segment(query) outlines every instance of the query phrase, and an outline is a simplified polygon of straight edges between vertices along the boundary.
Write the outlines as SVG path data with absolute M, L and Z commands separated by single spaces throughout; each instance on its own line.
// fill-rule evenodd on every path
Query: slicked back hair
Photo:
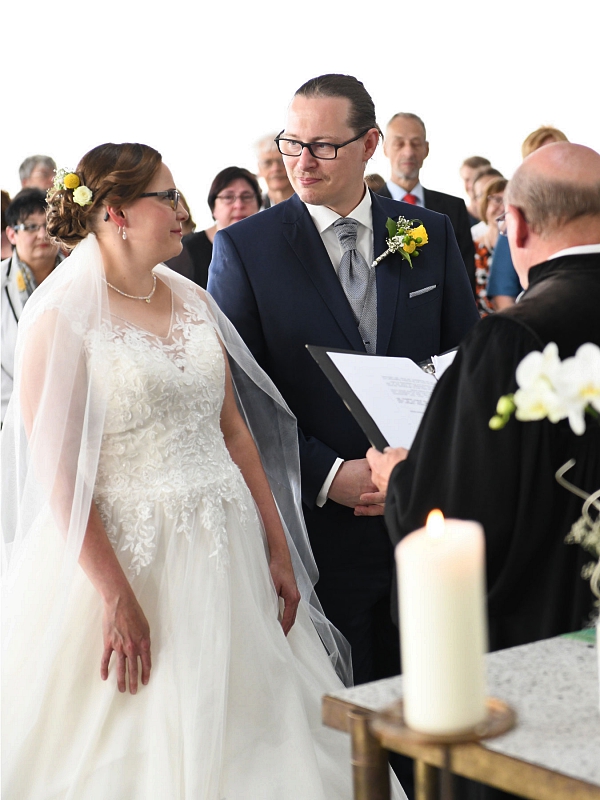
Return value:
M 376 128 L 382 136 L 381 130 L 376 120 L 375 109 L 373 101 L 363 84 L 353 76 L 338 74 L 328 74 L 311 79 L 304 84 L 295 92 L 295 96 L 302 96 L 307 98 L 328 97 L 337 97 L 349 99 L 350 105 L 350 112 L 346 121 L 349 127 L 357 134 L 367 129 Z

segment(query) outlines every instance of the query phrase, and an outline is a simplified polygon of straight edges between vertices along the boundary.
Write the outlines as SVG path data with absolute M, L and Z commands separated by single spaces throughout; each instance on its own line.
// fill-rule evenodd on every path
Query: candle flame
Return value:
M 445 529 L 445 522 L 443 514 L 440 509 L 433 509 L 428 516 L 426 524 L 426 530 L 428 535 L 434 538 L 438 538 L 444 535 Z

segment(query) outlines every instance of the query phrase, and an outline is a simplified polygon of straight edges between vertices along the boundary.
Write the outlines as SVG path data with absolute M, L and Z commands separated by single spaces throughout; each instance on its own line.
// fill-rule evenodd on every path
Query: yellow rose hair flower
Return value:
M 80 186 L 80 180 L 76 173 L 69 173 L 64 176 L 64 187 L 67 189 L 73 190 Z

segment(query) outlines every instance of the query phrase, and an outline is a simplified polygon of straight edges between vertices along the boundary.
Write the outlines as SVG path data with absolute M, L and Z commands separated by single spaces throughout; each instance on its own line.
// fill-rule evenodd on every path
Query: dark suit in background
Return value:
M 475 285 L 475 266 L 474 262 L 475 252 L 473 240 L 471 234 L 469 217 L 465 203 L 461 198 L 448 194 L 427 189 L 423 187 L 425 204 L 425 208 L 448 216 L 453 227 L 459 248 L 473 289 Z M 392 198 L 386 185 L 377 193 L 384 197 Z M 415 216 L 415 206 L 410 215 Z
M 353 509 L 328 500 L 322 508 L 315 506 L 318 494 L 337 457 L 347 460 L 364 458 L 369 442 L 306 349 L 306 343 L 366 352 L 352 312 L 322 240 L 304 203 L 295 195 L 288 200 L 219 232 L 215 238 L 208 288 L 246 342 L 255 357 L 276 384 L 298 420 L 304 514 L 320 577 L 316 590 L 328 617 L 351 642 L 356 683 L 372 680 L 398 672 L 398 634 L 390 619 L 390 593 L 393 570 L 393 553 L 382 517 L 355 517 Z M 411 267 L 398 253 L 387 256 L 376 269 L 378 313 L 377 354 L 409 357 L 417 361 L 456 346 L 479 317 L 450 221 L 424 208 L 420 213 L 430 240 Z M 386 218 L 415 215 L 413 206 L 372 195 L 372 213 L 375 257 L 386 250 Z

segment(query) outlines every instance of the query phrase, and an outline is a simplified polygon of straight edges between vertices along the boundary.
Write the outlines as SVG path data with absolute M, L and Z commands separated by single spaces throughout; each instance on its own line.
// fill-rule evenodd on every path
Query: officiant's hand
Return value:
M 291 561 L 288 553 L 287 558 L 275 556 L 271 556 L 269 563 L 270 570 L 277 594 L 284 602 L 284 610 L 281 620 L 281 624 L 285 635 L 287 636 L 295 621 L 298 606 L 301 596 L 297 586 Z
M 370 448 L 367 452 L 366 457 L 371 470 L 372 479 L 379 490 L 380 502 L 384 502 L 387 491 L 389 479 L 392 471 L 396 465 L 407 458 L 409 451 L 401 447 L 396 448 L 386 447 L 382 453 L 374 448 Z
M 366 459 L 357 459 L 343 462 L 333 480 L 328 493 L 328 498 L 338 503 L 355 509 L 355 515 L 381 515 L 383 511 L 383 506 L 377 503 L 371 504 L 360 499 L 364 496 L 377 492 L 377 487 L 373 482 L 370 468 Z M 368 505 L 370 506 L 368 514 L 362 513 L 362 509 Z

